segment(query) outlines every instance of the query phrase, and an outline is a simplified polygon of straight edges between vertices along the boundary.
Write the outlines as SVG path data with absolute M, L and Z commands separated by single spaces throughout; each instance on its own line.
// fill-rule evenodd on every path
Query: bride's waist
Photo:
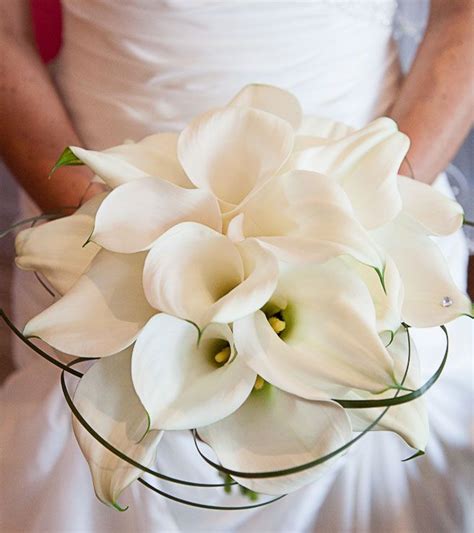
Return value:
M 307 86 L 312 86 L 314 97 L 323 101 L 354 89 L 366 82 L 374 82 L 399 69 L 398 52 L 389 32 L 384 28 L 368 32 L 366 28 L 347 28 L 340 40 L 334 38 L 337 28 L 332 30 L 315 28 L 311 35 L 290 36 L 271 33 L 266 40 L 259 34 L 249 36 L 244 40 L 226 38 L 220 34 L 203 34 L 193 31 L 182 40 L 165 35 L 152 39 L 133 37 L 119 39 L 107 38 L 107 34 L 93 34 L 88 38 L 86 28 L 66 33 L 62 51 L 58 61 L 60 80 L 64 83 L 79 83 L 90 91 L 122 94 L 131 92 L 138 97 L 148 95 L 155 96 L 156 91 L 165 91 L 185 93 L 218 90 L 225 92 L 225 88 L 251 82 L 262 81 L 292 88 L 296 92 Z M 378 92 L 378 83 L 373 84 L 372 92 Z M 73 36 L 81 32 L 84 38 L 78 39 Z
M 245 84 L 259 82 L 281 86 L 295 93 L 307 114 L 318 114 L 359 124 L 384 111 L 396 94 L 400 74 L 397 50 L 392 40 L 390 25 L 371 24 L 329 4 L 299 4 L 297 9 L 289 3 L 256 4 L 251 11 L 233 10 L 232 3 L 209 5 L 210 12 L 177 13 L 168 13 L 163 7 L 149 17 L 130 8 L 130 24 L 124 25 L 124 14 L 108 3 L 109 9 L 93 19 L 92 13 L 75 11 L 77 4 L 72 1 L 66 14 L 63 48 L 57 65 L 57 83 L 73 118 L 82 121 L 88 117 L 93 121 L 98 114 L 109 120 L 109 112 L 130 128 L 143 123 L 142 134 L 155 130 L 181 128 L 193 116 L 212 107 L 223 105 Z M 103 3 L 89 4 L 99 8 Z
M 105 145 L 120 142 L 126 137 L 138 138 L 152 132 L 181 129 L 194 116 L 211 108 L 225 105 L 245 84 L 260 82 L 279 86 L 294 93 L 302 104 L 305 114 L 319 115 L 359 126 L 386 111 L 397 95 L 400 79 L 398 59 L 391 45 L 384 57 L 365 61 L 357 65 L 346 60 L 328 64 L 315 57 L 304 58 L 292 64 L 274 61 L 264 65 L 251 64 L 236 58 L 223 66 L 210 61 L 204 64 L 188 60 L 177 63 L 172 61 L 132 64 L 103 57 L 87 58 L 69 51 L 61 56 L 56 71 L 57 84 L 74 122 L 86 143 L 92 145 Z M 98 118 L 107 130 L 107 121 L 114 123 L 113 131 L 118 137 L 110 137 L 105 129 L 99 134 Z

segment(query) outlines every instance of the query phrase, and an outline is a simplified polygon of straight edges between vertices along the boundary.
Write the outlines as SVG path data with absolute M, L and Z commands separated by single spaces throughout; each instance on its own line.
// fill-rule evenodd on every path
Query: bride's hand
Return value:
M 71 212 L 87 198 L 101 191 L 101 185 L 91 185 L 92 173 L 85 167 L 62 167 L 49 179 L 49 173 L 65 147 L 69 145 L 81 146 L 81 141 L 45 66 L 42 62 L 35 47 L 30 18 L 29 0 L 0 0 L 0 109 L 0 155 L 20 183 L 43 212 Z

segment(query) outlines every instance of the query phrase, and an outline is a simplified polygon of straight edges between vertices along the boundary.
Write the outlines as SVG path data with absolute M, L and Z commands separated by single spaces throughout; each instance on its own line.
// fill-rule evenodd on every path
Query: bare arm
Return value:
M 472 123 L 474 88 L 473 28 L 474 18 L 474 4 L 472 0 L 431 0 L 431 9 L 427 30 L 412 67 L 405 80 L 398 98 L 390 114 L 398 123 L 401 130 L 410 136 L 412 143 L 407 157 L 413 169 L 414 176 L 421 181 L 432 183 L 436 176 L 445 169 L 460 147 Z M 405 175 L 411 175 L 405 163 L 401 170 Z
M 85 196 L 91 196 L 95 191 L 96 185 L 90 186 L 91 175 L 89 170 L 84 167 L 72 167 L 60 169 L 50 180 L 48 174 L 66 145 L 81 145 L 81 141 L 76 133 L 64 107 L 38 54 L 33 42 L 29 6 L 28 0 L 0 0 L 0 100 L 0 154 L 20 183 L 42 210 L 55 211 L 64 206 L 76 206 Z

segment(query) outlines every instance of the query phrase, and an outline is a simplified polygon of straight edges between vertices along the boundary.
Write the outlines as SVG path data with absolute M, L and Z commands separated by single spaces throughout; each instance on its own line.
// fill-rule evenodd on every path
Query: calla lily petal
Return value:
M 92 240 L 103 247 L 115 252 L 126 253 L 132 253 L 148 249 L 159 236 L 175 224 L 186 221 L 196 221 L 220 231 L 222 223 L 219 205 L 216 199 L 210 193 L 196 189 L 186 189 L 175 185 L 164 180 L 152 177 L 148 177 L 135 180 L 118 187 L 110 193 L 97 212 Z
M 408 137 L 399 131 L 394 121 L 385 117 L 376 120 L 366 127 L 338 140 L 320 143 L 316 146 L 296 152 L 288 163 L 288 167 L 310 170 L 336 178 L 349 196 L 359 221 L 368 229 L 374 229 L 394 219 L 403 207 L 398 187 L 397 172 L 409 146 Z
M 297 132 L 299 136 L 307 136 L 325 139 L 337 140 L 347 136 L 355 131 L 353 127 L 327 118 L 311 116 L 304 116 Z
M 103 438 L 128 457 L 148 467 L 153 464 L 156 454 L 156 448 L 162 435 L 161 431 L 148 431 L 148 417 L 133 388 L 131 377 L 131 349 L 122 352 L 101 360 L 94 364 L 85 374 L 78 384 L 74 397 L 74 402 L 79 412 L 90 426 Z M 117 501 L 123 490 L 139 477 L 142 472 L 119 458 L 103 446 L 73 417 L 73 427 L 76 438 L 90 468 L 96 495 L 103 502 L 116 508 L 121 509 Z
M 111 355 L 124 349 L 133 343 L 140 330 L 155 312 L 147 303 L 142 289 L 142 273 L 145 254 L 116 254 L 102 249 L 94 259 L 87 273 L 83 274 L 74 286 L 59 300 L 29 321 L 24 330 L 25 336 L 40 338 L 56 349 L 68 354 L 89 357 L 98 357 Z
M 207 113 L 194 120 L 180 135 L 178 143 L 178 157 L 189 178 L 197 187 L 211 191 L 215 196 L 226 203 L 235 205 L 241 202 L 254 187 L 274 175 L 287 159 L 293 146 L 294 133 L 292 127 L 285 121 L 272 114 L 252 108 L 229 107 Z
M 270 303 L 279 308 L 286 326 L 280 336 L 275 332 L 263 312 L 259 311 L 234 323 L 234 339 L 239 355 L 244 358 L 249 366 L 267 381 L 286 391 L 308 399 L 319 399 L 321 391 L 334 395 L 351 387 L 377 393 L 394 385 L 393 362 L 377 333 L 375 311 L 368 289 L 355 272 L 339 259 L 334 259 L 323 265 L 311 265 L 289 269 L 281 275 L 278 287 Z
M 278 263 L 274 256 L 263 248 L 254 239 L 248 239 L 236 245 L 241 256 L 244 269 L 244 280 L 237 286 L 212 306 L 210 320 L 222 323 L 229 323 L 262 307 L 270 298 L 276 288 L 279 272 Z
M 237 245 L 225 236 L 205 226 L 196 223 L 187 222 L 178 225 L 169 230 L 157 240 L 150 252 L 145 263 L 143 282 L 146 296 L 151 305 L 164 312 L 193 322 L 200 327 L 213 322 L 230 322 L 260 308 L 270 297 L 276 285 L 278 273 L 278 267 L 275 258 L 255 243 Z
M 92 198 L 72 215 L 21 231 L 17 236 L 15 241 L 17 266 L 23 270 L 40 272 L 59 294 L 65 294 L 87 269 L 100 248 L 94 244 L 83 247 L 84 242 L 88 239 L 93 229 L 95 212 L 106 196 L 105 193 Z
M 198 341 L 198 329 L 188 322 L 162 313 L 152 317 L 140 334 L 134 348 L 132 362 L 132 377 L 135 388 L 142 403 L 150 416 L 152 428 L 170 430 L 189 429 L 213 423 L 231 414 L 245 401 L 254 386 L 256 375 L 235 353 L 230 326 L 219 324 L 209 324 Z M 229 360 L 220 366 L 213 358 L 227 343 L 229 347 Z
M 394 262 L 390 256 L 387 256 L 384 274 L 384 288 L 375 270 L 349 257 L 345 257 L 344 260 L 349 266 L 357 272 L 366 285 L 370 293 L 375 307 L 377 323 L 376 328 L 379 333 L 388 332 L 395 333 L 399 328 L 401 324 L 402 309 L 404 294 L 404 290 L 400 275 Z
M 297 98 L 289 92 L 280 88 L 274 86 L 262 84 L 251 84 L 244 87 L 231 101 L 228 105 L 234 107 L 249 107 L 259 109 L 275 115 L 289 122 L 295 130 L 299 128 L 302 118 L 302 111 L 301 106 Z
M 199 436 L 212 447 L 220 461 L 226 468 L 246 472 L 261 472 L 281 470 L 304 464 L 332 452 L 350 440 L 351 436 L 351 427 L 344 409 L 330 401 L 308 401 L 286 393 L 267 384 L 260 391 L 253 391 L 247 401 L 234 413 L 221 421 L 198 430 Z M 256 479 L 234 478 L 242 485 L 256 492 L 274 495 L 284 494 L 295 490 L 319 478 L 334 461 L 333 460 L 299 473 L 279 477 Z
M 226 237 L 203 225 L 192 223 L 182 223 L 170 229 L 157 240 L 148 255 L 145 263 L 143 281 L 146 297 L 152 306 L 164 312 L 202 325 L 209 308 L 218 300 L 243 281 L 244 275 L 241 257 L 235 245 Z
M 71 146 L 70 148 L 73 153 L 112 188 L 119 186 L 132 180 L 148 176 L 157 176 L 176 185 L 189 188 L 194 187 L 188 179 L 177 158 L 177 142 L 178 134 L 170 133 L 161 133 L 146 137 L 138 143 L 128 143 L 100 151 L 87 150 L 83 148 Z
M 393 259 L 401 276 L 405 291 L 402 313 L 404 321 L 413 327 L 429 327 L 442 325 L 447 323 L 463 314 L 471 314 L 471 303 L 468 297 L 457 288 L 451 276 L 447 263 L 438 246 L 415 227 L 412 220 L 402 213 L 395 221 L 371 233 L 375 239 Z
M 403 203 L 403 212 L 420 225 L 420 230 L 427 232 L 426 234 L 437 236 L 444 236 L 452 234 L 462 226 L 464 213 L 460 204 L 438 191 L 432 186 L 404 176 L 398 176 L 398 185 Z
M 236 236 L 254 237 L 283 261 L 309 261 L 324 262 L 337 255 L 349 254 L 361 262 L 382 270 L 384 261 L 368 233 L 355 217 L 349 200 L 345 192 L 334 180 L 317 173 L 297 169 L 270 179 L 259 189 L 248 197 L 240 206 L 224 215 L 224 224 L 228 224 L 229 235 Z M 232 224 L 233 218 L 241 216 L 238 223 Z
M 425 450 L 429 435 L 429 429 L 425 398 L 424 395 L 414 401 L 391 407 L 383 417 L 378 425 L 373 430 L 383 430 L 395 432 L 406 441 L 409 446 L 419 450 Z M 394 361 L 396 375 L 401 379 L 406 369 L 409 350 L 408 345 L 408 339 L 405 329 L 401 328 L 396 334 L 388 349 Z M 367 409 L 347 409 L 348 413 L 355 431 L 362 431 L 376 419 L 382 412 L 384 408 L 371 408 Z M 411 349 L 409 370 L 404 386 L 415 391 L 422 385 L 420 373 L 420 362 L 413 339 L 410 342 Z M 346 397 L 350 399 L 376 399 L 393 397 L 394 391 L 388 391 L 375 397 L 359 391 L 349 393 Z

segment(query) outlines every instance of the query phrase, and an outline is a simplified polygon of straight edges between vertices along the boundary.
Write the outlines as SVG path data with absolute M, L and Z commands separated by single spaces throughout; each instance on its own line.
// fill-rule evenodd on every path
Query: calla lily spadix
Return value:
M 132 379 L 137 393 L 151 420 L 151 429 L 190 429 L 210 424 L 224 418 L 236 410 L 246 399 L 255 385 L 257 375 L 244 362 L 235 350 L 232 333 L 228 325 L 220 324 L 209 324 L 200 335 L 196 327 L 186 321 L 162 313 L 153 317 L 143 329 L 133 350 L 132 365 Z
M 369 291 L 359 276 L 340 259 L 334 259 L 325 264 L 290 268 L 281 275 L 278 287 L 268 305 L 267 315 L 276 317 L 282 322 L 280 334 L 262 310 L 234 322 L 234 338 L 238 352 L 247 362 L 250 367 L 267 381 L 290 393 L 309 399 L 318 398 L 321 391 L 335 395 L 349 388 L 377 393 L 396 385 L 392 360 L 376 330 L 376 313 Z
M 410 142 L 393 120 L 382 117 L 359 129 L 330 120 L 304 116 L 297 98 L 282 89 L 257 83 L 243 88 L 227 105 L 197 116 L 181 132 L 161 133 L 98 152 L 73 146 L 57 164 L 87 164 L 112 190 L 91 200 L 71 216 L 19 232 L 16 243 L 18 267 L 41 273 L 61 297 L 25 325 L 25 336 L 39 338 L 65 354 L 97 358 L 79 383 L 73 401 L 88 424 L 119 450 L 147 467 L 153 465 L 163 431 L 196 429 L 224 467 L 241 473 L 279 471 L 311 462 L 351 442 L 353 431 L 365 431 L 382 412 L 381 408 L 346 408 L 342 400 L 389 399 L 397 390 L 420 388 L 420 364 L 414 344 L 408 345 L 406 328 L 442 325 L 472 311 L 470 299 L 457 288 L 435 240 L 458 231 L 463 221 L 462 208 L 453 200 L 415 180 L 397 174 Z M 115 507 L 121 493 L 141 472 L 107 450 L 76 420 L 74 431 L 91 470 L 95 491 L 102 501 Z M 391 407 L 373 429 L 395 432 L 416 450 L 424 450 L 429 436 L 425 398 Z M 237 481 L 249 489 L 272 495 L 286 494 L 318 478 L 336 458 L 291 475 L 256 478 L 236 476 Z M 409 351 L 411 364 L 403 381 Z

